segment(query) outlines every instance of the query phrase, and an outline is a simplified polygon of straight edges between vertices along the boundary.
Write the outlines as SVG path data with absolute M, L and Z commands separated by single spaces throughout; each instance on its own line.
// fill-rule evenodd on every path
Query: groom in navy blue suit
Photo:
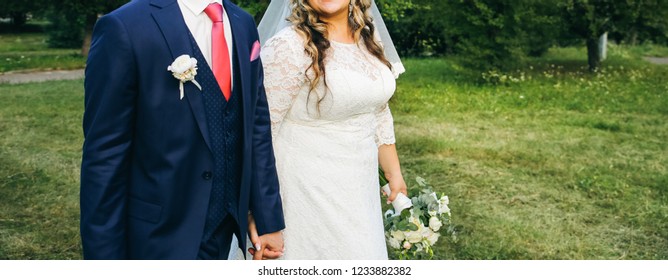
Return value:
M 262 252 L 281 252 L 283 244 L 280 231 L 285 227 L 271 141 L 269 112 L 263 84 L 262 65 L 257 54 L 259 48 L 257 31 L 252 17 L 227 0 L 222 1 L 232 36 L 229 57 L 231 69 L 231 94 L 224 93 L 207 61 L 207 54 L 191 32 L 182 12 L 184 0 L 135 0 L 100 19 L 96 25 L 85 74 L 85 108 L 83 127 L 85 137 L 81 173 L 81 234 L 85 259 L 223 259 L 227 257 L 233 233 L 237 236 L 240 248 L 245 248 L 250 216 L 252 229 L 257 230 L 261 258 Z M 183 97 L 180 96 L 180 81 L 166 69 L 181 54 L 196 58 L 198 68 L 194 80 L 183 83 Z M 191 0 L 189 5 L 201 7 L 197 1 L 214 2 L 209 0 Z

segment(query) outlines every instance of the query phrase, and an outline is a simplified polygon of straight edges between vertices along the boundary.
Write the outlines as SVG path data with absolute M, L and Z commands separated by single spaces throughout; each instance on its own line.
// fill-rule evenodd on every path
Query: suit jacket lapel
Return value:
M 235 84 L 233 92 L 241 96 L 244 118 L 243 127 L 244 125 L 244 131 L 248 131 L 252 121 L 249 96 L 247 96 L 251 91 L 249 82 L 250 66 L 249 46 L 245 28 L 239 15 L 241 11 L 228 0 L 224 0 L 223 3 L 225 10 L 228 15 L 232 32 L 233 42 L 234 46 L 232 55 L 237 61 L 238 68 L 234 69 L 235 73 L 239 77 L 240 85 Z
M 193 51 L 189 35 L 189 30 L 183 19 L 182 13 L 176 0 L 152 0 L 151 5 L 157 8 L 153 10 L 152 17 L 158 25 L 169 48 L 173 59 L 184 54 L 192 56 Z M 184 84 L 185 94 L 199 128 L 206 143 L 211 151 L 211 147 L 206 117 L 205 110 L 200 90 L 192 83 L 188 82 Z M 165 74 L 171 76 L 166 70 Z M 200 64 L 199 67 L 206 64 Z

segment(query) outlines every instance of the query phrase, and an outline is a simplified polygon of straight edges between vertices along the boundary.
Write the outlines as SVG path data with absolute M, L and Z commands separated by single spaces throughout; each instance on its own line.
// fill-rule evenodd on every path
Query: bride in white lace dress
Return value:
M 387 259 L 377 168 L 379 161 L 390 182 L 392 191 L 391 200 L 397 193 L 406 191 L 394 143 L 393 121 L 388 102 L 395 89 L 395 78 L 379 44 L 374 41 L 370 17 L 371 0 L 292 0 L 296 4 L 289 18 L 293 25 L 282 30 L 264 44 L 262 52 L 266 90 L 271 113 L 273 142 L 286 222 L 284 259 Z

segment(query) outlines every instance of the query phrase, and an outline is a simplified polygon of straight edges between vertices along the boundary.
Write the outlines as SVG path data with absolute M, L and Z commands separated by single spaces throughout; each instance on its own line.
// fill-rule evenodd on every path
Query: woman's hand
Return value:
M 254 248 L 249 248 L 248 251 L 252 255 L 254 260 L 260 260 L 275 259 L 281 257 L 284 251 L 283 244 L 282 232 L 269 233 L 258 237 L 257 229 L 252 214 L 249 213 L 248 218 L 248 234 Z
M 389 179 L 387 174 L 386 173 L 386 178 L 388 179 L 391 192 L 386 203 L 389 204 L 395 200 L 397 195 L 400 193 L 402 193 L 407 196 L 407 187 L 402 175 L 399 172 L 398 176 L 397 174 L 389 175 Z
M 388 200 L 388 204 L 395 200 L 397 195 L 400 193 L 402 193 L 407 196 L 407 187 L 402 175 L 400 165 L 399 159 L 397 154 L 396 147 L 393 143 L 389 145 L 381 145 L 378 150 L 379 162 L 380 165 L 385 174 L 385 178 L 388 180 L 391 193 L 389 195 Z

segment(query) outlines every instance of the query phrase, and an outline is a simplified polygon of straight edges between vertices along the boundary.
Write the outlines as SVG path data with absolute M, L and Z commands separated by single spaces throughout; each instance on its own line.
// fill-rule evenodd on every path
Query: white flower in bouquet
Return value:
M 406 240 L 409 242 L 414 244 L 422 241 L 423 237 L 420 231 L 411 231 L 406 234 Z
M 424 227 L 421 232 L 424 239 L 423 241 L 428 241 L 426 242 L 430 245 L 434 245 L 435 243 L 438 239 L 440 235 L 436 232 L 432 231 L 429 227 Z
M 406 249 L 406 250 L 411 249 L 412 245 L 409 241 L 405 241 L 403 244 L 403 248 Z
M 450 210 L 448 206 L 447 205 L 443 205 L 441 208 L 440 212 L 441 210 L 441 214 L 442 213 L 448 214 L 448 216 L 452 215 L 450 214 Z
M 449 202 L 449 200 L 448 196 L 443 196 L 438 200 L 439 208 L 438 212 L 441 214 L 448 214 L 450 217 L 450 210 L 448 206 Z
M 446 206 L 449 204 L 449 200 L 448 196 L 442 196 L 439 200 L 439 204 L 443 205 L 447 205 Z
M 388 244 L 393 248 L 395 249 L 399 249 L 402 245 L 402 243 L 405 239 L 405 234 L 401 231 L 392 231 L 388 233 L 386 233 L 386 239 L 388 240 Z
M 391 234 L 391 236 L 395 239 L 399 241 L 402 241 L 407 238 L 406 237 L 404 233 L 405 232 L 399 231 L 392 231 Z
M 401 241 L 396 239 L 397 238 L 391 237 L 387 239 L 390 246 L 391 247 L 395 249 L 399 249 L 401 246 Z
M 433 232 L 429 227 L 425 227 L 420 230 L 420 233 L 423 238 L 423 239 L 427 239 L 429 237 L 433 234 Z
M 430 228 L 434 231 L 439 231 L 443 224 L 442 224 L 441 220 L 434 216 L 432 216 L 429 220 L 429 228 Z
M 431 245 L 433 246 L 438 240 L 440 236 L 440 234 L 436 232 L 433 233 L 433 234 L 426 238 L 428 239 L 429 245 Z

